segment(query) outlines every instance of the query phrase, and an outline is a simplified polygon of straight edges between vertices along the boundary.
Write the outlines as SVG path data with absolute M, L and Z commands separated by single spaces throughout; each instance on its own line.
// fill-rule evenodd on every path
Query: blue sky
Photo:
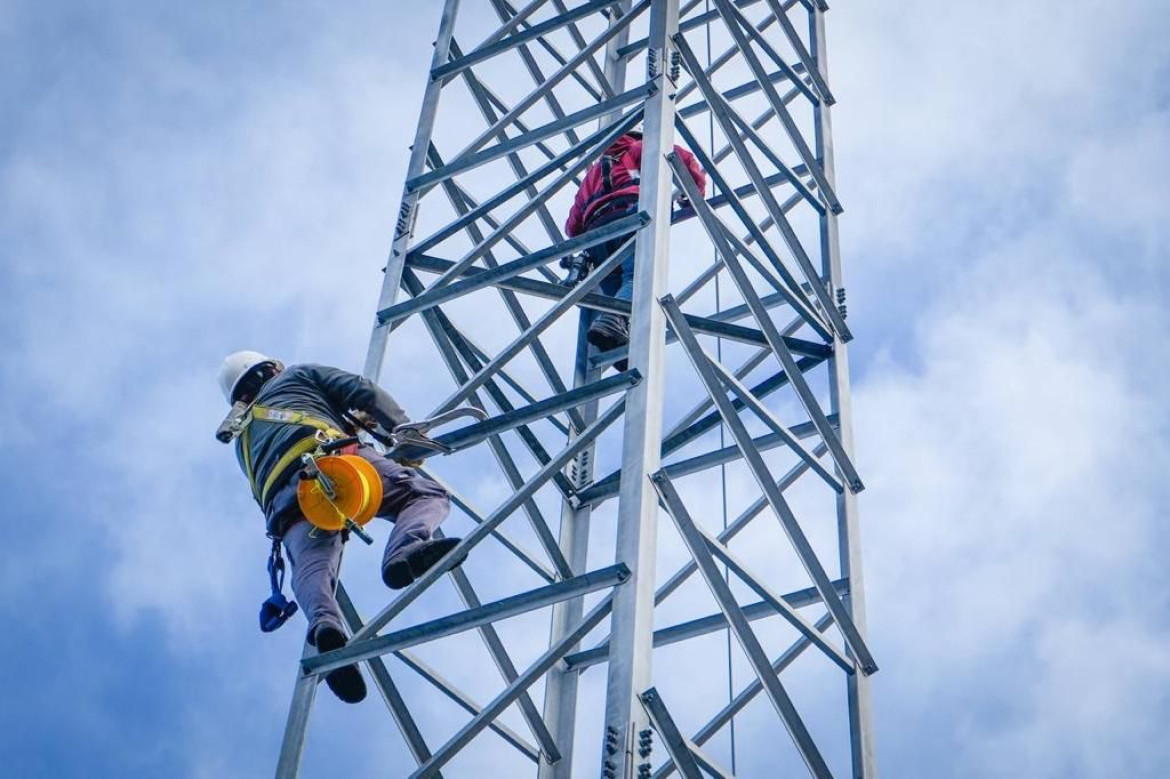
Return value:
M 0 710 L 0 762 L 10 776 L 254 777 L 271 772 L 294 670 L 296 630 L 263 637 L 254 628 L 266 541 L 233 459 L 209 435 L 224 410 L 213 379 L 223 353 L 245 347 L 356 369 L 361 365 L 437 17 L 435 3 L 107 4 L 0 2 L 0 252 L 0 313 L 7 356 L 0 366 L 7 461 L 2 480 L 12 530 L 2 553 L 5 688 Z M 879 760 L 884 777 L 1160 777 L 1170 756 L 1170 598 L 1165 567 L 1168 443 L 1165 397 L 1170 187 L 1170 14 L 1161 3 L 1043 2 L 988 10 L 981 2 L 834 5 L 828 19 L 843 240 L 851 325 L 859 337 L 852 348 L 871 637 L 883 668 L 875 679 Z M 306 776 L 391 774 L 410 759 L 377 704 L 347 710 L 323 696 L 314 723 L 341 723 L 363 742 L 309 741 Z M 423 413 L 435 387 L 405 370 L 386 380 L 410 411 Z M 770 742 L 765 735 L 740 743 L 745 777 L 767 772 Z M 468 490 L 487 505 L 501 488 L 467 473 Z M 405 367 L 426 356 L 402 338 L 393 352 Z M 352 565 L 376 584 L 368 554 Z

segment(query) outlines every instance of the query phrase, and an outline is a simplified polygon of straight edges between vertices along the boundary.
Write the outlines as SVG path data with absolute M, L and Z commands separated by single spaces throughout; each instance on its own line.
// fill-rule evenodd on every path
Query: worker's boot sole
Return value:
M 614 314 L 603 314 L 594 321 L 587 332 L 587 340 L 600 351 L 605 352 L 627 345 L 629 340 L 628 327 L 624 318 Z
M 424 541 L 410 549 L 391 558 L 383 570 L 382 574 L 384 583 L 391 589 L 403 589 L 425 573 L 459 544 L 460 538 L 443 538 Z M 457 567 L 465 561 L 467 554 L 463 553 L 451 568 Z
M 349 665 L 330 672 L 325 677 L 326 684 L 337 697 L 344 702 L 352 704 L 360 702 L 366 697 L 367 691 L 366 685 L 360 671 L 356 665 Z M 344 647 L 348 643 L 345 635 L 338 629 L 330 625 L 324 625 L 316 629 L 314 638 L 319 654 Z

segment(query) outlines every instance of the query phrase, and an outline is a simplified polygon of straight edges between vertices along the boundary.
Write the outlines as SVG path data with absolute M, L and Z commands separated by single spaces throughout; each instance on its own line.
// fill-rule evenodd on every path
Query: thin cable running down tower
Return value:
M 738 729 L 740 774 L 876 777 L 869 677 L 878 668 L 867 644 L 856 494 L 863 486 L 854 465 L 844 295 L 838 235 L 824 0 L 445 0 L 364 371 L 376 380 L 391 366 L 393 389 L 405 374 L 448 379 L 431 412 L 469 405 L 488 411 L 489 419 L 441 437 L 456 453 L 425 466 L 451 490 L 455 511 L 447 526 L 471 555 L 460 569 L 443 561 L 364 619 L 343 584 L 337 593 L 354 638 L 344 649 L 302 657 L 276 776 L 297 777 L 318 681 L 330 670 L 359 660 L 381 695 L 414 764 L 386 767 L 385 775 L 634 778 L 726 776 L 721 733 L 733 717 L 750 719 Z M 579 182 L 615 139 L 637 126 L 644 135 L 637 211 L 607 226 L 567 239 L 560 228 Z M 558 260 L 626 233 L 624 246 L 572 288 L 560 283 Z M 630 348 L 600 354 L 583 339 L 598 311 L 630 316 Z M 632 304 L 601 294 L 599 283 L 632 249 L 636 268 Z M 726 664 L 717 637 L 728 628 L 736 641 L 738 677 L 750 680 L 726 702 Z M 708 175 L 709 188 L 700 194 L 673 147 L 691 149 Z M 359 749 L 362 740 L 319 721 L 320 735 Z M 732 521 L 723 528 L 719 470 L 726 469 Z

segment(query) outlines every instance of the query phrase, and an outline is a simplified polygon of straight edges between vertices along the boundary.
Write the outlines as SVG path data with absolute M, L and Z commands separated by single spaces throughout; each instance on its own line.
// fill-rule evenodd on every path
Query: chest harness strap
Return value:
M 251 487 L 255 499 L 263 507 L 272 488 L 287 469 L 300 461 L 301 456 L 319 446 L 320 442 L 313 433 L 308 433 L 294 444 L 279 458 L 262 485 L 258 484 L 255 476 L 250 448 L 250 435 L 251 427 L 248 423 L 240 437 L 241 454 L 246 476 Z M 345 433 L 333 426 L 331 422 L 310 415 L 303 412 L 253 405 L 250 411 L 249 423 L 256 420 L 281 424 L 288 424 L 305 426 L 321 432 L 329 439 L 344 437 Z

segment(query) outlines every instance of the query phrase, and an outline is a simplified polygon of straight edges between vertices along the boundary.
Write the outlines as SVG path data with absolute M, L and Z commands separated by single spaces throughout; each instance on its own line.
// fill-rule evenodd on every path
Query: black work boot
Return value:
M 628 321 L 626 317 L 611 313 L 604 313 L 595 319 L 587 333 L 587 341 L 603 352 L 625 346 L 629 340 Z
M 462 540 L 459 538 L 442 538 L 419 542 L 408 547 L 390 559 L 383 568 L 382 577 L 385 584 L 391 589 L 402 589 L 406 587 L 432 567 Z M 466 557 L 465 553 L 454 563 L 453 568 L 462 564 Z
M 346 703 L 358 703 L 366 697 L 367 689 L 363 678 L 357 665 L 350 665 L 333 670 L 326 675 L 325 680 L 331 691 L 341 700 Z M 347 643 L 347 639 L 343 632 L 330 624 L 322 624 L 314 632 L 314 642 L 320 654 L 344 647 Z

